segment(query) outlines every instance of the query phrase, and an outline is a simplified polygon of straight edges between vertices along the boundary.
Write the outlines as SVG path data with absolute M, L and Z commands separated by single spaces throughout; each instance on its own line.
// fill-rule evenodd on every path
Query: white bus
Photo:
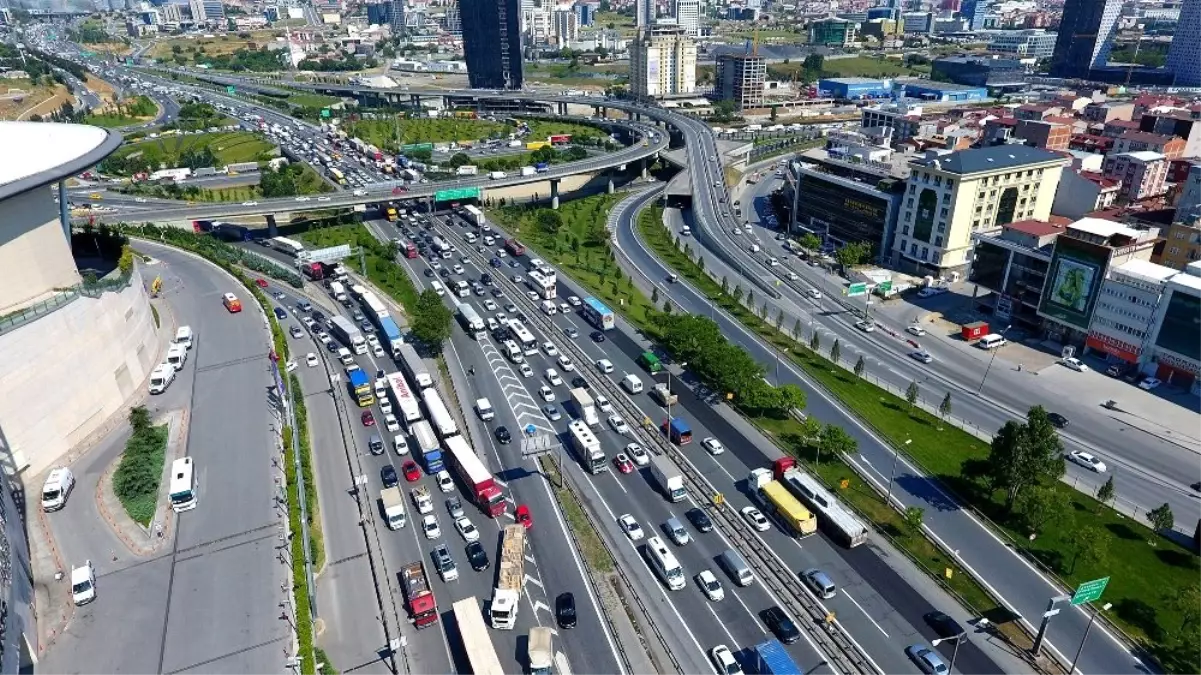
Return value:
M 664 583 L 672 590 L 680 590 L 686 587 L 685 573 L 682 567 L 673 554 L 659 537 L 652 537 L 647 540 L 646 549 L 646 555 L 651 566 Z
M 514 319 L 509 321 L 509 327 L 513 335 L 514 341 L 522 348 L 524 355 L 534 355 L 538 354 L 538 345 L 536 340 L 533 335 L 520 321 Z
M 431 387 L 422 390 L 421 395 L 431 422 L 438 435 L 443 441 L 459 433 L 455 419 L 450 413 L 435 388 Z
M 306 250 L 302 244 L 295 240 L 283 237 L 275 237 L 272 241 L 273 247 L 292 256 L 297 257 Z
M 184 457 L 176 460 L 172 463 L 169 497 L 174 511 L 181 512 L 193 509 L 197 506 L 195 478 L 193 462 L 191 457 Z
M 608 469 L 605 455 L 599 441 L 587 424 L 582 420 L 573 420 L 569 425 L 569 435 L 573 446 L 579 454 L 586 469 L 592 474 L 597 474 Z
M 504 675 L 504 671 L 500 663 L 490 636 L 479 601 L 473 596 L 457 601 L 452 606 L 461 641 L 471 672 L 477 675 Z
M 537 270 L 529 272 L 527 279 L 527 285 L 544 300 L 554 300 L 557 296 L 556 276 L 552 273 L 547 275 Z

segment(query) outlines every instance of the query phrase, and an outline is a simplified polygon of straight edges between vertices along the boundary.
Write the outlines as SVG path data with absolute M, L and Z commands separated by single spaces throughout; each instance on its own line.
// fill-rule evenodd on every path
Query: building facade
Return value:
M 852 100 L 868 98 L 883 98 L 891 95 L 892 85 L 890 80 L 867 78 L 848 77 L 846 78 L 827 78 L 818 80 L 818 91 L 823 95 L 836 98 Z
M 1171 224 L 1168 229 L 1162 251 L 1157 262 L 1165 266 L 1178 270 L 1184 270 L 1189 265 L 1201 260 L 1201 220 L 1194 218 L 1187 221 L 1178 221 Z
M 1201 161 L 1196 161 L 1191 164 L 1181 186 L 1179 196 L 1176 203 L 1177 211 L 1174 220 L 1186 222 L 1194 222 L 1201 218 Z
M 969 57 L 946 57 L 933 60 L 931 78 L 947 81 L 962 85 L 977 87 L 1003 87 L 1023 84 L 1026 80 L 1024 69 L 1018 61 L 1013 59 Z
M 692 37 L 699 37 L 700 33 L 700 24 L 701 8 L 699 0 L 674 0 L 673 15 L 677 24 L 685 30 L 686 34 Z
M 578 14 L 570 9 L 557 9 L 552 12 L 553 34 L 554 44 L 561 49 L 578 40 L 579 36 Z
M 1037 29 L 1027 29 L 1014 31 L 1002 31 L 994 35 L 989 45 L 989 51 L 1015 56 L 1019 58 L 1027 58 L 1044 59 L 1051 58 L 1054 52 L 1058 33 Z
M 903 83 L 905 96 L 926 101 L 945 102 L 961 102 L 982 101 L 988 98 L 988 92 L 986 88 L 968 86 L 951 83 L 937 82 L 929 80 L 910 80 Z
M 630 91 L 637 98 L 652 98 L 693 93 L 696 89 L 695 75 L 697 51 L 695 41 L 680 27 L 670 24 L 658 24 L 640 31 L 638 37 L 630 42 Z
M 855 42 L 858 36 L 857 23 L 849 20 L 837 17 L 828 17 L 828 18 L 813 22 L 809 29 L 809 41 L 811 45 L 846 47 Z
M 1164 155 L 1168 160 L 1182 158 L 1186 144 L 1184 140 L 1178 137 L 1139 131 L 1127 131 L 1116 139 L 1112 149 L 1113 153 L 1119 153 L 1143 151 L 1151 151 Z
M 1167 191 L 1166 180 L 1168 168 L 1167 159 L 1159 153 L 1148 151 L 1138 151 L 1105 156 L 1102 173 L 1108 178 L 1123 182 L 1118 196 L 1127 202 L 1135 202 L 1162 195 Z
M 1038 313 L 1039 302 L 1049 268 L 1055 239 L 1065 231 L 1066 222 L 1024 221 L 1004 225 L 999 232 L 972 235 L 975 242 L 975 260 L 970 271 L 970 279 L 978 290 L 972 301 L 974 309 L 1002 323 L 1012 325 L 1029 334 L 1041 334 L 1043 319 Z M 981 294 L 980 289 L 992 292 Z
M 974 149 L 948 153 L 929 152 L 925 157 L 909 162 L 912 169 L 898 221 L 898 229 L 891 255 L 892 266 L 924 276 L 949 277 L 965 274 L 972 261 L 973 234 L 997 231 L 1006 223 L 1025 220 L 1047 220 L 1063 168 L 1069 163 L 1062 155 L 1041 149 L 1015 145 Z
M 1122 185 L 1121 181 L 1108 178 L 1098 173 L 1086 171 L 1064 171 L 1057 189 L 1052 207 L 1052 214 L 1074 219 L 1079 219 L 1090 213 L 1110 208 L 1116 204 Z
M 737 110 L 757 107 L 763 104 L 764 83 L 766 78 L 766 63 L 765 58 L 749 54 L 719 53 L 716 62 L 714 90 L 719 100 L 733 101 Z
M 1179 18 L 1174 29 L 1166 63 L 1166 68 L 1173 73 L 1175 87 L 1201 87 L 1201 0 L 1183 0 L 1179 12 Z
M 1172 385 L 1186 389 L 1194 395 L 1201 394 L 1201 342 L 1196 338 L 1201 331 L 1201 260 L 1188 265 L 1183 272 L 1174 276 L 1167 281 L 1165 296 L 1161 301 L 1162 312 L 1158 312 L 1152 334 L 1152 364 L 1144 367 L 1145 371 Z
M 521 89 L 523 81 L 520 2 L 516 0 L 459 0 L 460 20 L 462 25 L 464 54 L 468 69 L 469 84 L 472 88 L 485 89 Z
M 1063 6 L 1063 13 L 1051 59 L 1050 73 L 1053 77 L 1076 78 L 1088 78 L 1092 69 L 1104 67 L 1107 63 L 1117 29 L 1119 15 L 1123 4 L 1122 0 L 1066 0 Z
M 1166 289 L 1166 283 L 1177 271 L 1148 261 L 1135 259 L 1114 267 L 1102 283 L 1089 326 L 1085 352 L 1105 354 L 1106 359 L 1136 365 L 1150 356 L 1147 348 L 1158 310 Z

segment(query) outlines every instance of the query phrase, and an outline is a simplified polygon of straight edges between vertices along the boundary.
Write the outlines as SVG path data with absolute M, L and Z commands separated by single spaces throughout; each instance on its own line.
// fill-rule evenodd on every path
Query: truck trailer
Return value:
M 662 426 L 662 430 L 668 437 L 670 441 L 678 445 L 686 445 L 692 441 L 692 432 L 687 422 L 681 418 L 676 417 L 669 422 L 665 422 Z
M 775 514 L 798 536 L 802 537 L 814 534 L 817 528 L 816 518 L 782 483 L 774 479 L 770 469 L 761 468 L 752 470 L 748 478 L 748 483 L 758 500 L 766 510 Z
M 519 524 L 512 524 L 504 527 L 501 558 L 498 568 L 497 581 L 489 611 L 491 624 L 494 629 L 509 630 L 514 628 L 519 608 L 525 577 L 524 569 L 525 557 L 525 527 Z
M 572 389 L 571 394 L 577 417 L 582 420 L 588 425 L 593 426 L 599 424 L 600 420 L 593 399 L 587 390 L 581 387 Z
M 346 346 L 357 354 L 367 354 L 367 344 L 358 327 L 353 324 L 350 320 L 342 316 L 335 316 L 331 318 L 331 331 L 334 336 Z
M 429 422 L 423 420 L 410 425 L 410 430 L 422 454 L 427 473 L 432 474 L 443 469 L 444 465 L 440 443 Z
M 656 455 L 651 457 L 651 474 L 657 484 L 668 500 L 674 503 L 685 499 L 686 495 L 682 475 L 669 458 L 661 455 Z
M 495 481 L 493 476 L 462 436 L 454 436 L 444 441 L 453 471 L 472 499 L 486 514 L 493 518 L 499 517 L 506 511 L 506 504 L 502 490 Z
M 772 639 L 759 644 L 753 648 L 754 662 L 751 672 L 761 675 L 801 675 L 804 671 L 796 664 L 787 650 L 778 640 Z

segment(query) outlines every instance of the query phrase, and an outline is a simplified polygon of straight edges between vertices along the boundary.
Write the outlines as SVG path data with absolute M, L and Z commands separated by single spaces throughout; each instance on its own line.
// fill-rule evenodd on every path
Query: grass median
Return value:
M 404 268 L 393 260 L 390 246 L 381 242 L 373 236 L 362 223 L 323 226 L 316 226 L 300 235 L 301 241 L 316 248 L 320 248 L 345 244 L 362 249 L 366 266 L 366 276 L 371 282 L 404 307 L 411 314 L 415 309 L 420 292 Z M 360 273 L 364 272 L 357 264 L 357 260 L 352 257 L 346 261 L 347 266 Z
M 1070 588 L 1095 578 L 1112 577 L 1103 599 L 1114 604 L 1110 618 L 1173 672 L 1199 672 L 1201 664 L 1192 643 L 1198 623 L 1197 608 L 1185 599 L 1197 599 L 1201 570 L 1196 555 L 1091 497 L 1057 481 L 1050 488 L 1060 494 L 1068 509 L 1042 525 L 1033 541 L 1021 518 L 1004 508 L 1004 494 L 969 476 L 972 464 L 988 460 L 989 444 L 838 366 L 797 339 L 807 332 L 797 323 L 785 326 L 782 315 L 752 310 L 733 299 L 734 290 L 711 278 L 702 267 L 675 246 L 668 231 L 647 210 L 638 223 L 643 239 L 660 258 L 715 303 L 782 352 L 895 448 L 902 448 L 914 463 L 989 520 L 1013 548 L 1038 562 Z M 907 532 L 902 516 L 884 504 L 882 498 L 841 463 L 823 462 L 813 467 L 831 486 L 850 481 L 842 494 L 925 569 L 978 612 L 996 613 L 995 603 L 969 575 L 960 573 L 930 541 Z M 753 419 L 787 451 L 804 458 L 806 446 L 796 420 Z M 1100 543 L 1085 544 L 1076 532 L 1089 528 Z M 946 392 L 927 389 L 918 395 L 940 402 Z M 1098 546 L 1102 553 L 1085 556 L 1078 554 L 1084 546 Z
M 548 457 L 544 455 L 537 458 L 542 472 L 546 477 L 555 493 L 569 525 L 572 535 L 590 567 L 597 573 L 611 573 L 615 567 L 615 562 L 601 540 L 599 535 L 574 492 L 565 487 L 559 487 L 562 481 L 558 466 Z

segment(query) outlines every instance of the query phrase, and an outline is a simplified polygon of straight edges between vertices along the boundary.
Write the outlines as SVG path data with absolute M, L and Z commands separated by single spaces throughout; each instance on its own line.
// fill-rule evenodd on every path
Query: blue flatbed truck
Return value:
M 756 645 L 753 651 L 755 657 L 752 672 L 761 675 L 802 675 L 803 671 L 793 660 L 783 645 L 778 640 L 772 639 Z
M 670 422 L 663 425 L 664 430 L 672 442 L 678 445 L 684 445 L 692 442 L 692 432 L 687 422 L 681 418 L 673 418 Z

